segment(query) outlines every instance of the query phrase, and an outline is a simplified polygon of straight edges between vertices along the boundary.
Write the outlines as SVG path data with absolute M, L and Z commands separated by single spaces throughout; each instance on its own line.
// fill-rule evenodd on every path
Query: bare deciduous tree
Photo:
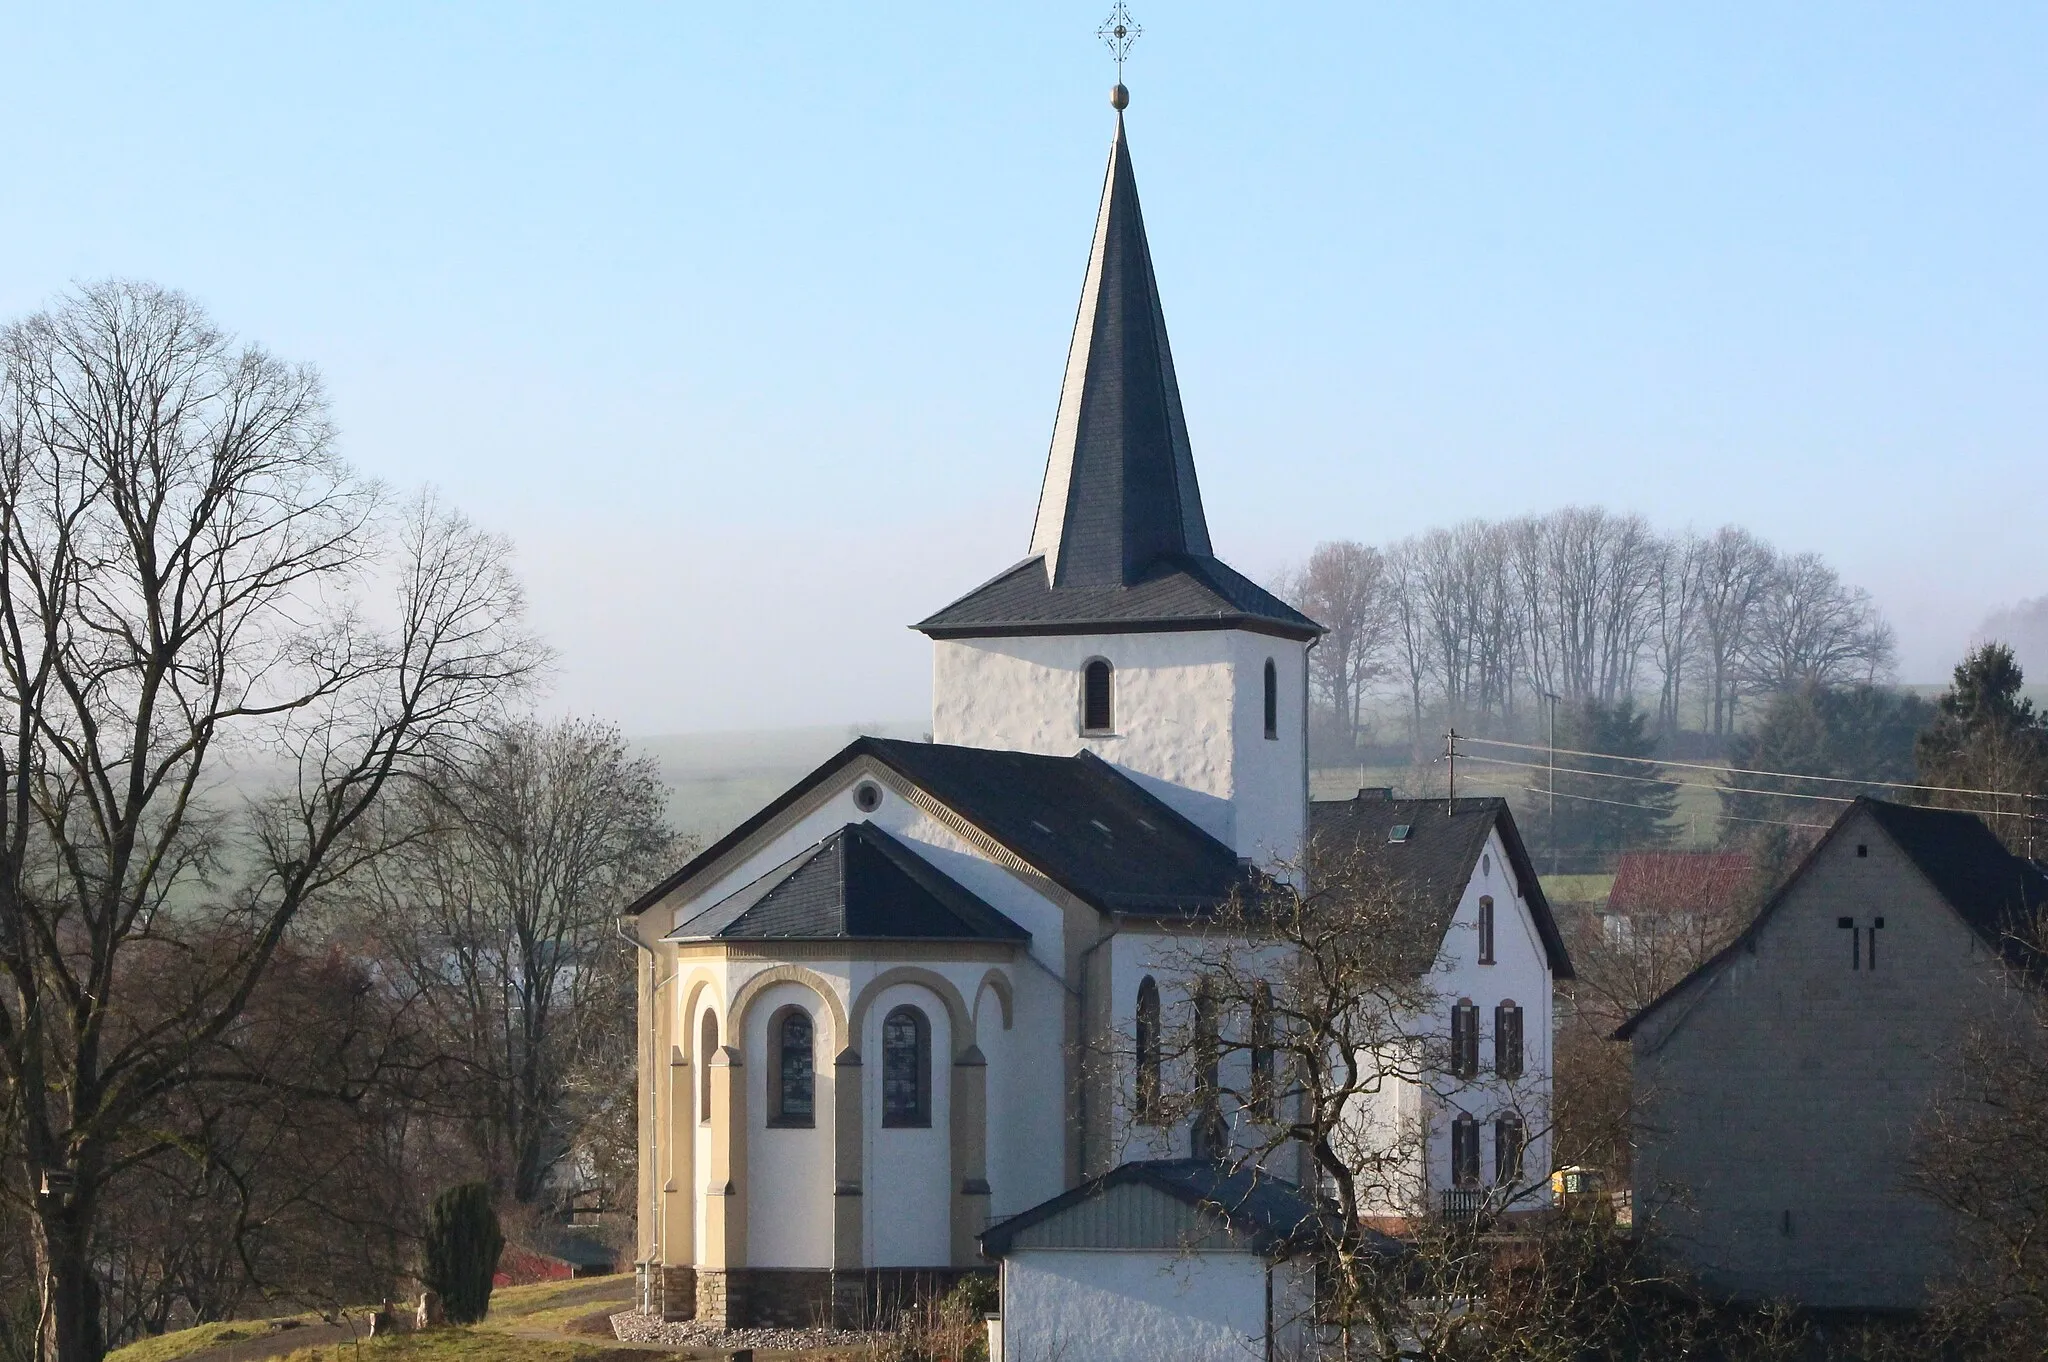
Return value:
M 1347 540 L 1318 545 L 1302 569 L 1286 582 L 1285 596 L 1329 631 L 1310 655 L 1312 682 L 1345 726 L 1355 746 L 1362 728 L 1361 707 L 1366 687 L 1387 670 L 1386 652 L 1396 625 L 1392 568 L 1380 550 Z
M 1849 587 L 1817 554 L 1805 553 L 1779 558 L 1756 601 L 1740 671 L 1747 691 L 1770 696 L 1810 685 L 1870 684 L 1886 678 L 1895 654 L 1894 637 L 1865 590 Z
M 1777 557 L 1769 547 L 1747 531 L 1729 525 L 1705 541 L 1700 559 L 1699 632 L 1701 678 L 1704 689 L 1704 727 L 1715 735 L 1732 732 L 1740 691 L 1742 664 L 1758 602 L 1767 587 Z
M 497 726 L 433 783 L 416 785 L 380 812 L 393 852 L 367 868 L 346 892 L 352 916 L 378 941 L 433 1019 L 443 1052 L 458 1059 L 465 1079 L 457 1087 L 479 1152 L 522 1207 L 548 1198 L 550 1178 L 573 1152 L 584 1115 L 574 1101 L 580 1093 L 605 1105 L 602 1085 L 571 1081 L 589 1065 L 616 1078 L 633 1065 L 632 1010 L 632 952 L 613 935 L 618 909 L 675 857 L 675 839 L 662 822 L 666 794 L 654 759 L 634 757 L 616 729 L 577 720 L 545 725 L 529 721 Z
M 503 544 L 428 497 L 397 510 L 337 458 L 318 376 L 230 340 L 186 298 L 146 284 L 92 284 L 0 333 L 0 1016 L 0 1070 L 21 1108 L 16 1145 L 41 1288 L 40 1353 L 63 1362 L 90 1362 L 105 1350 L 92 1263 L 109 1193 L 153 1149 L 149 1124 L 167 1101 L 198 1078 L 195 1063 L 238 1023 L 307 900 L 380 851 L 368 815 L 393 782 L 440 763 L 536 665 L 540 652 L 519 630 L 521 599 Z M 198 941 L 234 943 L 175 991 L 161 988 L 145 957 Z M 283 753 L 283 769 L 260 797 L 236 802 L 220 793 L 232 757 Z

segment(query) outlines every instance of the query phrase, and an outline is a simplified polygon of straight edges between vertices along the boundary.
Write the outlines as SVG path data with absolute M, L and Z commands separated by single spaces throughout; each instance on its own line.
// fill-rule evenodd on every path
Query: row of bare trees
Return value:
M 1720 736 L 1730 733 L 1741 701 L 1806 685 L 1878 680 L 1888 672 L 1895 652 L 1893 634 L 1865 590 L 1848 585 L 1815 553 L 1783 553 L 1744 529 L 1726 526 L 1710 535 L 1657 533 L 1642 516 L 1571 506 L 1549 514 L 1433 530 L 1385 549 L 1347 541 L 1322 544 L 1282 582 L 1283 594 L 1331 630 L 1311 657 L 1315 690 L 1354 745 L 1367 734 L 1371 699 L 1383 688 L 1398 691 L 1407 709 L 1410 740 L 1419 742 L 1432 718 L 1479 732 L 1512 732 L 1529 725 L 1550 695 L 1568 704 L 1654 697 L 1658 732 L 1690 727 Z
M 427 1198 L 448 1182 L 482 1175 L 543 1218 L 577 1189 L 630 1176 L 631 952 L 611 934 L 625 891 L 672 853 L 658 774 L 606 727 L 520 720 L 548 653 L 526 627 L 508 545 L 430 495 L 399 499 L 340 459 L 318 375 L 224 334 L 187 298 L 144 283 L 91 284 L 0 331 L 0 1356 L 93 1362 L 113 1343 L 175 1323 L 225 1317 L 266 1293 L 313 1306 L 373 1300 L 409 1267 Z

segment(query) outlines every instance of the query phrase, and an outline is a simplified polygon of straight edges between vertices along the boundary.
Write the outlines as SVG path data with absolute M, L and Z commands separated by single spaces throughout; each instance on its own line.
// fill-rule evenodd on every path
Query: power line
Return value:
M 1663 767 L 1795 780 L 1839 783 L 1878 789 L 1903 790 L 2037 800 L 2044 796 L 2024 792 L 1941 786 L 1762 770 L 1744 767 L 1665 760 L 1559 748 L 1555 754 Z M 1522 743 L 1460 735 L 1463 740 L 1531 752 L 1549 753 L 1547 745 Z M 1599 772 L 1574 770 L 1571 774 L 1604 774 Z M 1468 759 L 1491 760 L 1468 754 Z
M 1831 825 L 1796 822 L 1787 820 L 1760 818 L 1721 814 L 1709 814 L 1708 817 L 1723 821 L 1732 821 L 1819 830 L 1825 830 Z M 1644 809 L 1642 805 L 1578 794 L 1561 790 L 1554 792 L 1561 798 L 1591 802 L 1640 811 Z M 1524 787 L 1522 792 L 1534 795 L 1544 795 L 1552 792 L 1534 787 Z M 1489 760 L 1482 758 L 1469 758 L 1473 760 Z
M 1846 804 L 1854 802 L 1851 797 L 1811 793 L 1769 790 L 1745 787 L 1726 786 L 1693 781 L 1668 780 L 1618 773 L 1570 769 L 1561 774 L 1573 776 L 1588 776 L 1662 785 L 1666 787 L 1696 789 L 1716 793 L 1751 794 L 1777 798 L 1790 798 Z M 1467 754 L 1467 760 L 1538 771 L 1548 770 L 1544 765 Z

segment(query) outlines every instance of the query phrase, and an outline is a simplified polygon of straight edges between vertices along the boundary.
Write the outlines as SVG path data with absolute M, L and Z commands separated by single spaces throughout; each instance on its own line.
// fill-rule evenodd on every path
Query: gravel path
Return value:
M 616 1337 L 623 1342 L 649 1342 L 678 1347 L 725 1349 L 803 1350 L 833 1347 L 864 1347 L 879 1341 L 880 1335 L 822 1328 L 798 1329 L 756 1328 L 728 1330 L 697 1321 L 663 1322 L 656 1316 L 629 1310 L 610 1316 Z

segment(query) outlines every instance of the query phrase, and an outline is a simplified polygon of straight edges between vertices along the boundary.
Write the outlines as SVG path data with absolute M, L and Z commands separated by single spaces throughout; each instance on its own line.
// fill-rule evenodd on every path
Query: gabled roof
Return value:
M 2048 905 L 2048 879 L 2039 866 L 2008 851 L 1978 816 L 1967 812 L 1901 804 L 1861 796 L 1851 803 L 1772 895 L 1741 935 L 1627 1020 L 1615 1033 L 1615 1040 L 1629 1040 L 1650 1017 L 1697 982 L 1718 973 L 1738 951 L 1752 948 L 1766 923 L 1778 913 L 1794 887 L 1814 868 L 1823 853 L 1859 813 L 1868 815 L 1959 917 L 1989 948 L 2014 965 L 2038 970 L 2042 963 L 2011 933 Z
M 933 637 L 1240 627 L 1306 640 L 1322 632 L 1317 624 L 1214 558 L 1124 130 L 1119 114 L 1027 559 L 915 626 Z
M 1239 862 L 1233 850 L 1092 753 L 1062 757 L 865 737 L 853 742 L 763 809 L 636 900 L 626 911 L 639 914 L 770 824 L 806 794 L 861 757 L 872 758 L 954 810 L 1040 873 L 1101 912 L 1146 916 L 1198 915 L 1255 886 L 1257 873 Z
M 1497 831 L 1540 938 L 1554 979 L 1576 977 L 1565 944 L 1506 800 L 1496 797 L 1469 797 L 1452 800 L 1392 799 L 1378 792 L 1364 791 L 1353 800 L 1315 801 L 1311 806 L 1311 840 L 1317 855 L 1363 852 L 1378 858 L 1415 893 L 1419 911 L 1429 915 L 1427 939 L 1438 944 L 1449 929 L 1490 833 Z M 1389 840 L 1395 828 L 1406 825 L 1408 833 L 1399 843 Z M 1417 968 L 1427 968 L 1432 961 L 1417 961 Z
M 1235 1168 L 1206 1159 L 1126 1162 L 1036 1206 L 991 1225 L 978 1237 L 984 1257 L 1001 1258 L 1026 1232 L 1077 1211 L 1118 1188 L 1136 1185 L 1151 1188 L 1194 1210 L 1205 1221 L 1243 1241 L 1251 1251 L 1274 1258 L 1314 1246 L 1334 1234 L 1336 1211 L 1330 1204 L 1318 1204 L 1293 1183 L 1255 1168 Z M 1094 1248 L 1159 1247 L 1153 1243 L 1120 1243 L 1119 1225 L 1105 1225 Z
M 753 940 L 897 939 L 1023 941 L 1030 934 L 873 823 L 851 823 L 678 926 L 668 940 L 702 939 Z

